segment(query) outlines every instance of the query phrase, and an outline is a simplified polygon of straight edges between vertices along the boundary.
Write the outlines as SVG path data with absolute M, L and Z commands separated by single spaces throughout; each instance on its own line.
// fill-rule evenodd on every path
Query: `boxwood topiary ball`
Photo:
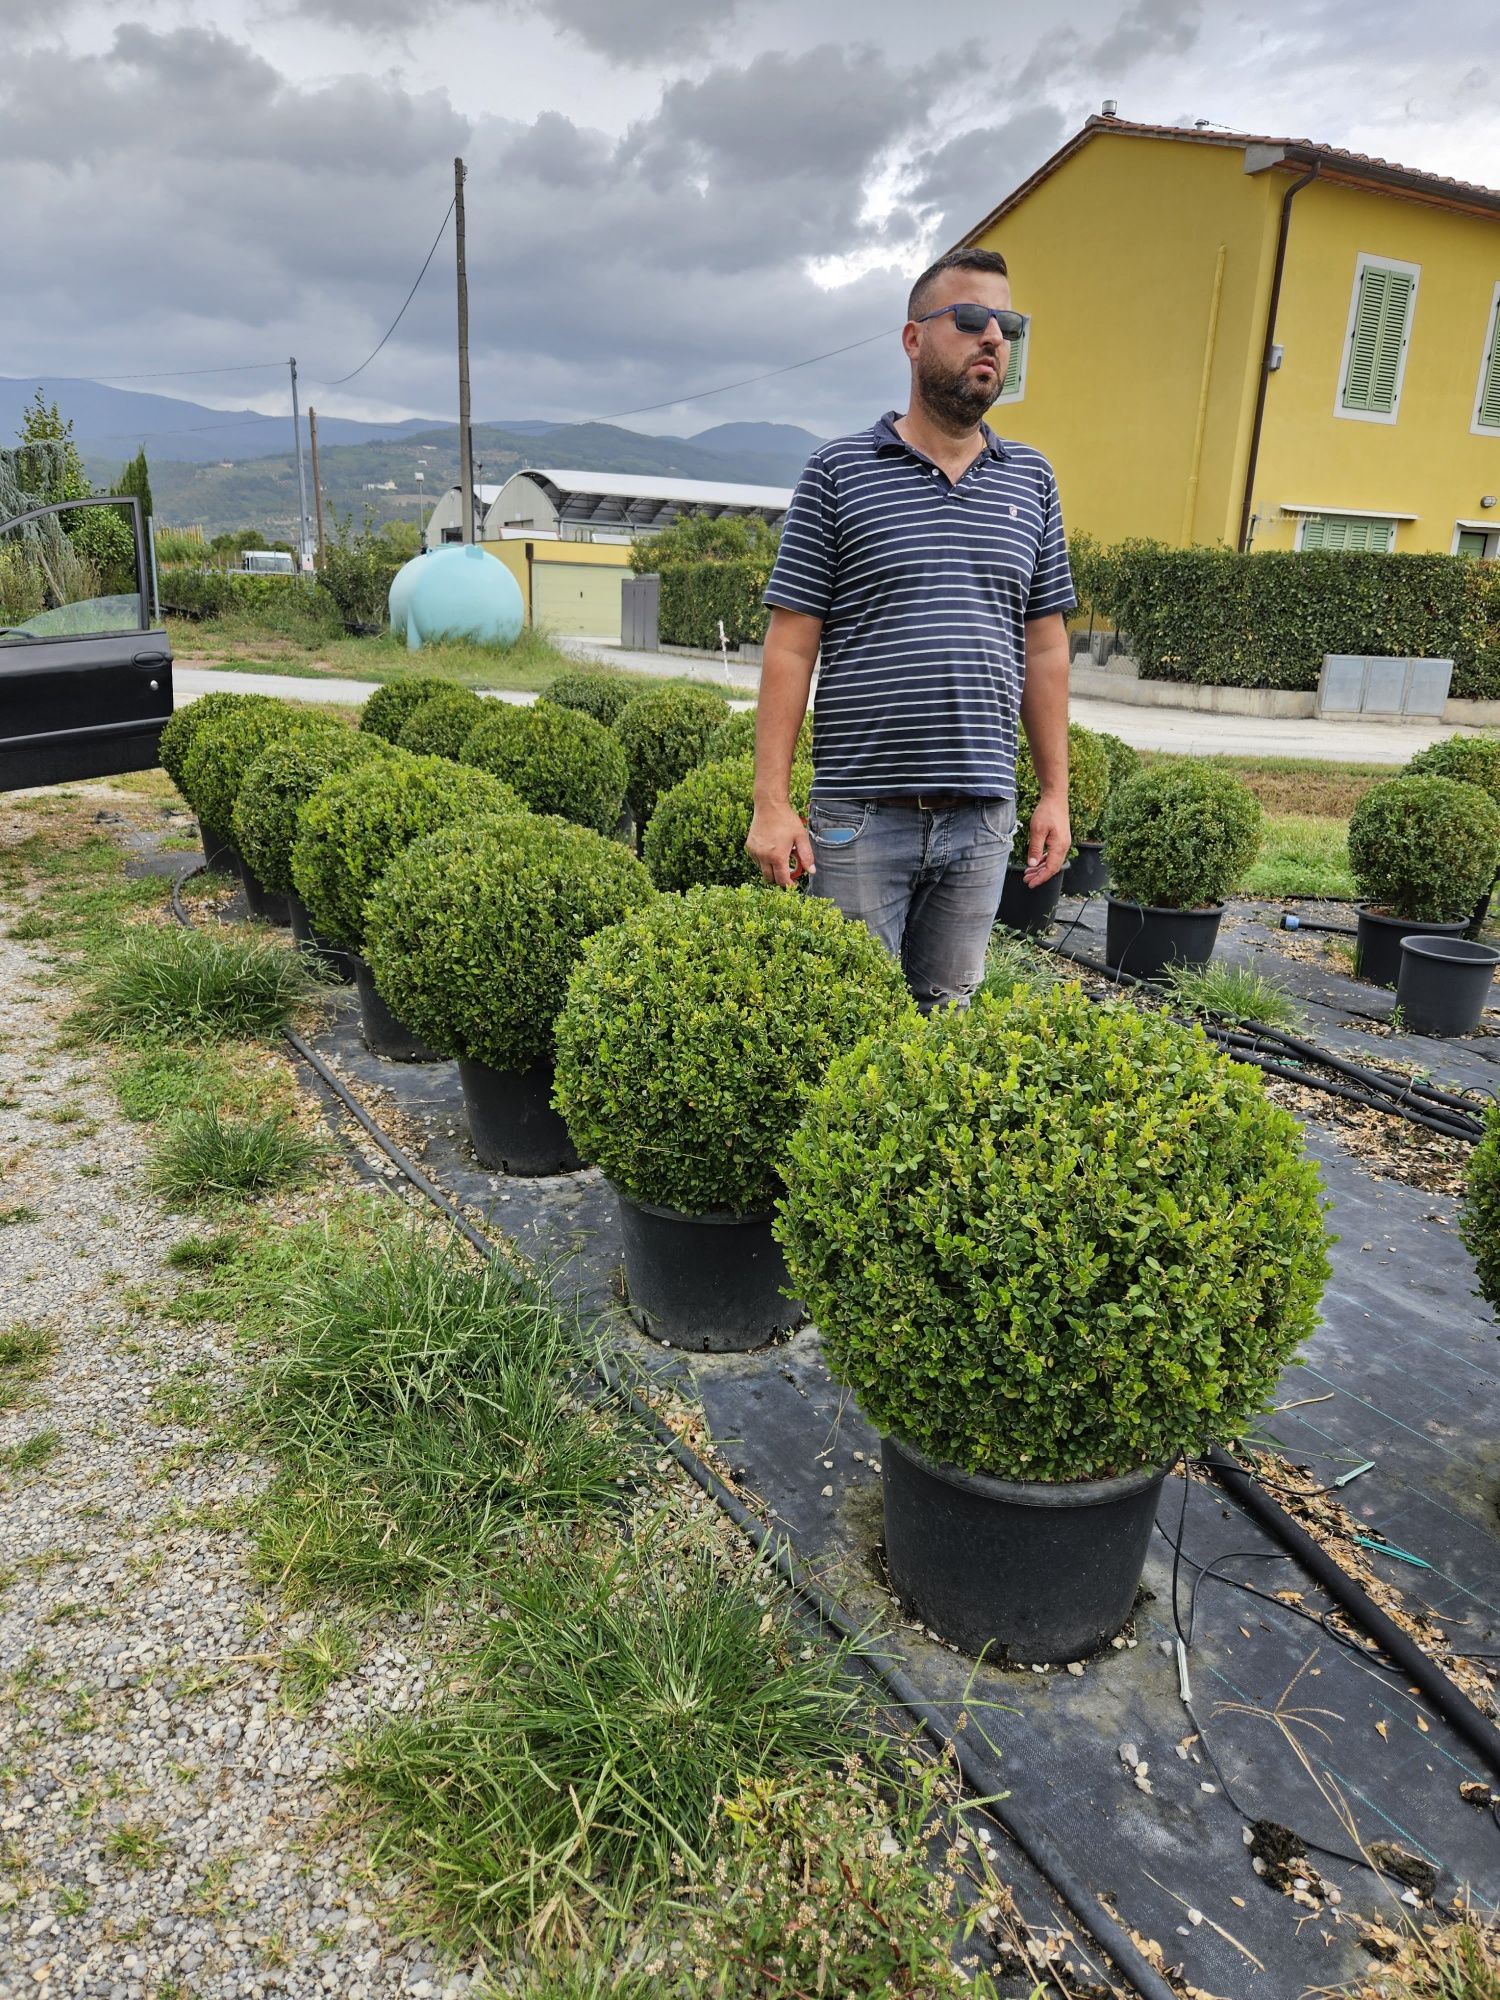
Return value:
M 377 987 L 398 1017 L 437 1050 L 506 1071 L 526 1070 L 552 1057 L 554 1020 L 562 1005 L 569 977 L 584 941 L 650 901 L 655 895 L 643 865 L 622 845 L 568 822 L 528 815 L 459 824 L 416 842 L 392 863 L 368 901 L 365 947 Z
M 1440 776 L 1399 777 L 1374 785 L 1356 805 L 1350 818 L 1347 839 L 1349 862 L 1361 898 L 1380 913 L 1421 922 L 1453 922 L 1471 915 L 1480 896 L 1490 887 L 1500 860 L 1500 809 L 1479 786 Z
M 232 826 L 235 802 L 244 776 L 257 758 L 269 745 L 304 735 L 318 735 L 337 725 L 297 704 L 271 699 L 263 705 L 238 709 L 207 719 L 197 732 L 183 764 L 181 787 L 200 820 L 226 834 Z
M 699 885 L 731 885 L 762 882 L 761 873 L 744 848 L 754 810 L 754 760 L 742 756 L 700 765 L 659 799 L 643 839 L 643 857 L 659 890 L 680 891 Z M 805 818 L 809 805 L 813 774 L 811 764 L 798 761 L 791 768 L 791 799 L 794 809 Z
M 175 710 L 162 729 L 159 746 L 160 765 L 178 789 L 182 791 L 184 766 L 200 729 L 206 724 L 225 716 L 246 710 L 280 705 L 275 697 L 227 692 L 210 692 Z
M 1233 891 L 1258 854 L 1265 826 L 1261 804 L 1245 784 L 1229 774 L 1201 764 L 1186 762 L 1146 767 L 1110 798 L 1104 817 L 1104 834 L 1115 893 L 1121 900 L 1149 906 L 1188 910 L 1218 906 Z
M 1139 753 L 1119 737 L 1108 732 L 1093 732 L 1096 742 L 1104 749 L 1109 767 L 1106 801 L 1085 833 L 1084 838 L 1102 838 L 1102 827 L 1105 807 L 1108 799 L 1142 768 L 1142 760 Z
M 1479 1293 L 1496 1313 L 1500 1313 L 1500 1106 L 1492 1102 L 1485 1112 L 1485 1136 L 1472 1153 L 1467 1172 L 1460 1222 L 1461 1239 L 1474 1261 Z
M 458 761 L 465 740 L 488 711 L 489 705 L 471 690 L 450 685 L 416 706 L 403 725 L 397 740 L 400 747 L 415 755 L 439 756 Z
M 916 1031 L 867 1044 L 836 1063 L 789 1147 L 788 1187 L 775 1225 L 795 1286 L 819 1325 L 828 1362 L 875 1426 L 947 1465 L 1002 1478 L 1064 1481 L 1125 1475 L 1232 1437 L 1267 1403 L 1281 1371 L 1313 1329 L 1329 1269 L 1319 1180 L 1293 1116 L 1267 1100 L 1259 1075 L 1216 1054 L 1199 1030 L 1121 1002 L 1094 1006 L 1076 984 L 1042 994 L 1020 986 L 1001 1000 L 980 993 L 969 1012 L 943 1010 Z
M 1109 793 L 1109 766 L 1107 756 L 1096 734 L 1073 722 L 1068 729 L 1069 783 L 1069 816 L 1074 842 L 1085 835 L 1085 830 L 1097 822 Z M 1016 757 L 1017 826 L 1013 844 L 1014 852 L 1024 853 L 1028 838 L 1028 823 L 1039 802 L 1040 785 L 1024 734 L 1018 741 Z
M 292 890 L 291 851 L 297 833 L 299 810 L 328 777 L 352 764 L 390 753 L 383 739 L 330 723 L 325 731 L 303 734 L 265 749 L 248 768 L 236 800 L 232 827 L 233 841 L 253 873 L 268 891 L 284 894 Z
M 714 730 L 706 741 L 702 763 L 721 762 L 733 757 L 748 755 L 753 757 L 755 749 L 757 709 L 737 712 Z M 797 734 L 794 754 L 796 758 L 812 758 L 813 719 L 810 714 L 805 716 Z
M 649 682 L 633 680 L 627 672 L 565 673 L 556 677 L 539 695 L 539 701 L 579 711 L 606 726 L 611 726 L 628 703 L 649 689 Z
M 1495 802 L 1500 803 L 1500 743 L 1492 739 L 1455 735 L 1414 754 L 1399 776 L 1437 776 L 1478 786 Z
M 891 1033 L 916 1018 L 899 966 L 861 922 L 844 919 L 828 900 L 749 886 L 693 889 L 683 896 L 664 896 L 587 943 L 569 983 L 567 1004 L 557 1023 L 557 1103 L 579 1150 L 630 1198 L 689 1212 L 760 1213 L 771 1206 L 804 1098 L 835 1056 L 872 1032 Z
M 725 699 L 709 691 L 666 686 L 641 695 L 628 704 L 612 725 L 627 757 L 629 769 L 628 798 L 638 828 L 645 829 L 658 797 L 678 783 L 702 758 L 709 735 L 731 714 Z
M 484 712 L 462 746 L 460 761 L 487 771 L 506 782 L 533 812 L 558 816 L 601 833 L 612 833 L 620 818 L 628 776 L 625 753 L 610 729 L 581 711 L 539 702 L 526 708 L 495 700 L 484 704 Z
M 394 744 L 399 741 L 403 729 L 417 709 L 435 696 L 450 690 L 453 684 L 433 675 L 400 675 L 375 689 L 360 708 L 359 729 Z
M 525 808 L 508 787 L 492 777 L 437 757 L 417 757 L 398 751 L 338 772 L 326 780 L 300 809 L 291 862 L 292 885 L 307 908 L 312 929 L 326 942 L 358 953 L 362 948 L 365 904 L 380 877 L 400 853 L 416 839 L 462 820 L 524 812 Z

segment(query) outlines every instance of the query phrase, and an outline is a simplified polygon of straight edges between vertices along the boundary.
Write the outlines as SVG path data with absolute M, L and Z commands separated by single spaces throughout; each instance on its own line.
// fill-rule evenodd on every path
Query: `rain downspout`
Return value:
M 1262 433 L 1272 350 L 1274 343 L 1289 231 L 1291 204 L 1296 195 L 1318 175 L 1317 162 L 1307 172 L 1287 188 L 1281 204 L 1278 240 L 1267 311 L 1266 327 L 1255 411 L 1247 462 L 1239 533 L 1237 547 L 1244 553 L 1248 544 L 1254 484 Z
M 1195 427 L 1179 542 L 1185 545 L 1192 541 L 1197 502 L 1211 378 L 1226 259 L 1226 246 L 1221 244 L 1218 250 L 1211 294 Z

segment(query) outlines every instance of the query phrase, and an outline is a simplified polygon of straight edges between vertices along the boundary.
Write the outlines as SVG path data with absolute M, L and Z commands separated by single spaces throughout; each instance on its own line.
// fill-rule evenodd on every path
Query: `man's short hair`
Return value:
M 909 296 L 908 319 L 914 320 L 918 318 L 938 277 L 946 271 L 955 270 L 975 271 L 1000 276 L 1009 276 L 1005 259 L 1000 253 L 973 247 L 963 247 L 947 253 L 926 269 L 916 281 Z

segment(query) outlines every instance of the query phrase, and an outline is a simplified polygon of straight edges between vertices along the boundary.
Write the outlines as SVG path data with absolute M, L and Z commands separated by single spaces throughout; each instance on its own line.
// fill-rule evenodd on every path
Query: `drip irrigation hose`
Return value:
M 1434 1709 L 1472 1748 L 1492 1775 L 1500 1778 L 1500 1731 L 1395 1621 L 1378 1606 L 1366 1591 L 1257 1483 L 1253 1475 L 1220 1448 L 1212 1445 L 1206 1455 L 1206 1464 L 1223 1487 L 1257 1519 L 1423 1693 Z
M 1279 928 L 1288 931 L 1304 930 L 1357 938 L 1359 934 L 1357 928 L 1348 926 L 1307 919 L 1293 913 L 1283 913 Z
M 954 1759 L 966 1786 L 1052 1888 L 1083 1929 L 1142 2000 L 1181 2000 L 1167 1980 L 1152 1966 L 1122 1926 L 1072 1868 L 1049 1836 L 997 1796 L 1004 1788 L 997 1759 L 965 1742 L 904 1670 L 861 1649 L 860 1657 L 867 1670 L 919 1723 L 932 1744 Z M 600 1351 L 592 1365 L 598 1378 L 740 1531 L 789 1588 L 810 1607 L 819 1621 L 846 1641 L 860 1646 L 864 1634 L 847 1612 L 795 1564 L 784 1540 L 776 1536 L 628 1384 L 613 1362 Z M 496 1247 L 379 1126 L 328 1064 L 292 1028 L 282 1028 L 285 1041 L 399 1171 L 486 1260 L 501 1261 Z M 193 920 L 180 900 L 181 886 L 201 869 L 194 867 L 174 879 L 171 901 L 174 917 L 190 928 Z

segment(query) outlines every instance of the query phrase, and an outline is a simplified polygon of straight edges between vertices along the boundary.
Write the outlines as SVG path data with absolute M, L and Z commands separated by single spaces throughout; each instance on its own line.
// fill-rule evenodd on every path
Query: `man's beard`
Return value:
M 1003 385 L 997 361 L 993 379 L 987 384 L 981 378 L 970 375 L 971 362 L 956 370 L 945 367 L 934 358 L 923 356 L 918 359 L 917 381 L 922 400 L 934 417 L 956 429 L 967 429 L 977 424 L 998 399 Z

